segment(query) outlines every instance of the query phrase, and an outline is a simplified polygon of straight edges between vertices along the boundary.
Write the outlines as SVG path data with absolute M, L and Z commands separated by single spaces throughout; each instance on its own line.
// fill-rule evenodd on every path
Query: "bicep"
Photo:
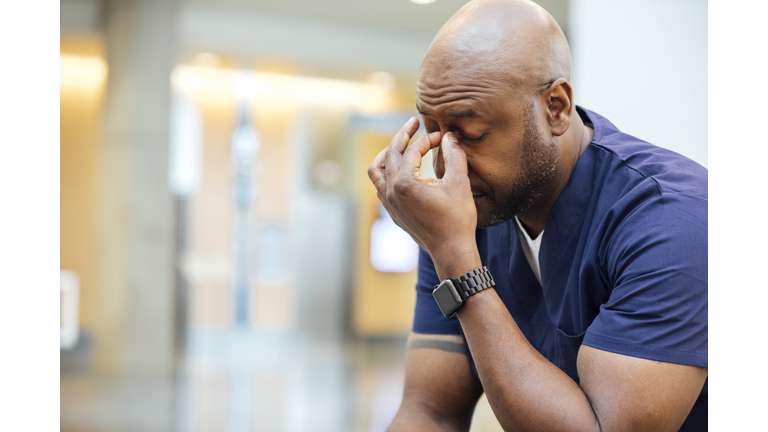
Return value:
M 654 361 L 610 352 L 582 345 L 578 357 L 578 369 L 580 385 L 590 402 L 600 425 L 602 431 L 677 431 L 684 422 L 701 391 L 707 376 L 707 368 Z
M 463 352 L 464 342 L 462 337 L 457 335 L 430 335 L 411 333 L 406 358 L 405 384 L 402 404 L 392 425 L 391 430 L 464 430 L 468 430 L 475 406 L 482 393 L 482 388 L 478 379 L 471 370 L 467 353 Z

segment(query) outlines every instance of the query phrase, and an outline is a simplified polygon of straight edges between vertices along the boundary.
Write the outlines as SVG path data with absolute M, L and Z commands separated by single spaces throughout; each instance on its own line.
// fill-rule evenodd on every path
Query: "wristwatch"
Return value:
M 433 295 L 441 311 L 445 317 L 451 317 L 463 306 L 464 302 L 468 297 L 488 288 L 495 286 L 495 282 L 490 272 L 486 266 L 473 270 L 455 279 L 448 278 L 444 280 L 434 288 Z

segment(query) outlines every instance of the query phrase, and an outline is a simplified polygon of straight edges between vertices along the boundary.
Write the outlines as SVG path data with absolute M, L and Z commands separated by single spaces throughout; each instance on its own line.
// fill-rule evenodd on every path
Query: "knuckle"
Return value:
M 377 194 L 382 195 L 386 199 L 387 195 L 388 186 L 384 180 L 383 179 L 379 179 L 374 182 L 374 186 L 377 191 Z
M 406 182 L 401 180 L 393 183 L 392 188 L 396 196 L 404 197 L 409 195 L 411 191 L 411 185 Z

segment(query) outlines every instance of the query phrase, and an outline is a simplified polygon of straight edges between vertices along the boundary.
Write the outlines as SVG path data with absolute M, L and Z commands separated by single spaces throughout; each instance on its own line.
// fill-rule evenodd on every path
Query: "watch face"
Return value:
M 433 291 L 433 296 L 435 299 L 444 316 L 451 317 L 460 307 L 463 303 L 451 280 L 447 279 L 440 283 Z

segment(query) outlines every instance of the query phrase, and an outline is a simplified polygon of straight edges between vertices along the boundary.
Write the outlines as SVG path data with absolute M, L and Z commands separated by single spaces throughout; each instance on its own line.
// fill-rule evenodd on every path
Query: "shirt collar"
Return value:
M 540 265 L 542 280 L 548 280 L 547 276 L 556 265 L 558 257 L 572 234 L 574 228 L 583 217 L 593 191 L 595 167 L 599 151 L 593 143 L 599 142 L 603 135 L 606 119 L 592 112 L 577 106 L 576 110 L 585 123 L 592 123 L 594 127 L 594 135 L 592 140 L 580 157 L 573 170 L 566 186 L 556 201 L 548 217 L 541 242 Z

